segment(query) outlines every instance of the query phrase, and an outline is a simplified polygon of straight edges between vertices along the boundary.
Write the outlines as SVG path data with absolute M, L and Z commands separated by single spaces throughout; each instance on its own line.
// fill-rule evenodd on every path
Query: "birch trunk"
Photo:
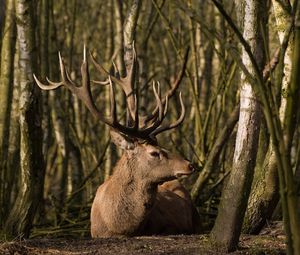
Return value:
M 42 139 L 36 139 L 42 137 L 41 120 L 41 112 L 39 98 L 38 88 L 33 82 L 33 72 L 35 65 L 36 58 L 35 35 L 33 19 L 33 1 L 27 0 L 15 0 L 17 26 L 20 60 L 19 59 L 20 81 L 20 102 L 19 106 L 20 116 L 20 129 L 21 141 L 20 154 L 21 178 L 20 182 L 21 184 L 18 195 L 13 208 L 6 223 L 5 230 L 7 235 L 28 237 L 36 211 L 39 202 L 43 193 L 44 163 L 42 153 Z
M 0 113 L 0 226 L 3 226 L 4 221 L 7 215 L 7 209 L 8 203 L 7 198 L 10 196 L 7 193 L 8 186 L 7 177 L 9 169 L 7 167 L 9 132 L 10 122 L 11 108 L 13 89 L 13 82 L 14 58 L 16 37 L 15 17 L 14 19 L 15 11 L 14 4 L 14 0 L 7 0 L 6 3 L 6 15 L 4 27 L 4 35 L 2 40 L 1 57 L 0 90 L 1 88 L 0 99 L 0 106 L 1 104 Z
M 219 212 L 213 229 L 211 235 L 212 240 L 219 246 L 228 251 L 232 251 L 236 249 L 241 231 L 244 216 L 246 209 L 252 181 L 256 159 L 259 132 L 260 118 L 260 114 L 259 105 L 251 85 L 247 80 L 243 73 L 241 77 L 240 102 L 240 113 L 232 168 L 229 180 L 222 194 L 221 202 L 219 206 Z M 259 25 L 258 21 L 259 1 L 255 0 L 245 0 L 244 37 L 248 42 L 258 62 L 261 58 L 261 54 L 258 43 Z M 242 57 L 243 63 L 251 74 L 256 73 L 246 52 L 243 48 Z
M 279 182 L 278 177 L 277 162 L 273 145 L 271 142 L 260 174 L 258 174 L 259 178 L 252 190 L 253 190 L 250 196 L 247 211 L 245 218 L 243 230 L 245 233 L 254 234 L 258 234 L 265 224 L 271 217 L 279 200 Z M 287 115 L 287 102 L 290 97 L 288 92 L 289 90 L 291 80 L 292 60 L 292 35 L 289 40 L 288 45 L 283 58 L 283 69 L 282 80 L 278 82 L 281 83 L 281 101 L 279 113 L 280 120 L 285 130 L 287 125 L 286 121 Z M 284 44 L 285 34 L 289 28 L 291 21 L 291 16 L 278 0 L 272 0 L 273 9 L 276 21 L 276 27 L 280 43 Z M 291 137 L 285 132 L 285 138 L 286 148 L 290 151 Z

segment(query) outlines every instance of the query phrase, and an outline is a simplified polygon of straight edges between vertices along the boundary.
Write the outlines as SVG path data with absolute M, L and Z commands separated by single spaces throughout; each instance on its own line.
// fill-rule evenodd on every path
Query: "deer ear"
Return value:
M 135 148 L 135 144 L 134 141 L 127 136 L 124 135 L 112 129 L 110 131 L 111 140 L 114 144 L 122 149 L 129 150 L 131 150 Z

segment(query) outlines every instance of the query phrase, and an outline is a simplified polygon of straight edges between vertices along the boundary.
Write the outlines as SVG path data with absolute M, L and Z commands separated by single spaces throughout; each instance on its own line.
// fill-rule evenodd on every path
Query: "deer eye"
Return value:
M 153 152 L 150 152 L 150 154 L 152 157 L 159 158 L 160 156 L 161 155 L 157 152 L 155 151 L 151 151 Z

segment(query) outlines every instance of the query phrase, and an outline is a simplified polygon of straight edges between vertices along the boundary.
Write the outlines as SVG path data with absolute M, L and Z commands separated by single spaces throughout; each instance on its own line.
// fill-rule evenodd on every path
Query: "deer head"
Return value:
M 125 150 L 124 154 L 123 156 L 128 167 L 124 166 L 125 165 L 121 166 L 121 171 L 134 171 L 135 178 L 140 179 L 140 182 L 147 182 L 154 184 L 159 184 L 168 181 L 172 180 L 179 177 L 184 176 L 191 174 L 194 170 L 192 164 L 188 161 L 179 156 L 178 156 L 159 146 L 150 143 L 146 141 L 142 142 L 131 139 L 117 132 L 111 131 L 111 139 L 116 145 Z

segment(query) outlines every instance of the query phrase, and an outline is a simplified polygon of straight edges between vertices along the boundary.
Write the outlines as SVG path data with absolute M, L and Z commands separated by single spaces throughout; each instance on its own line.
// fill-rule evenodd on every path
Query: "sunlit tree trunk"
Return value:
M 11 194 L 7 193 L 9 188 L 8 185 L 9 183 L 7 178 L 11 169 L 9 169 L 7 163 L 8 151 L 8 147 L 10 124 L 11 108 L 13 89 L 13 80 L 14 58 L 15 47 L 16 37 L 15 39 L 16 34 L 15 15 L 14 0 L 7 0 L 6 3 L 6 13 L 4 29 L 4 36 L 2 40 L 1 57 L 0 89 L 1 90 L 0 97 L 0 166 L 0 227 L 3 226 L 4 221 L 8 214 L 9 196 Z
M 213 64 L 213 57 L 214 53 L 213 46 L 209 43 L 208 43 L 205 38 L 203 34 L 201 37 L 201 43 L 203 47 L 203 52 L 204 56 L 202 56 L 203 60 L 203 67 L 201 71 L 200 78 L 200 89 L 199 93 L 200 111 L 204 116 L 208 109 L 210 95 L 212 91 L 213 78 L 212 74 Z M 214 6 L 209 3 L 209 1 L 205 1 L 206 3 L 200 9 L 202 13 L 203 17 L 204 15 L 205 17 L 204 12 L 208 12 L 210 14 L 206 16 L 208 24 L 210 24 L 210 28 L 213 29 L 215 28 L 215 21 Z
M 113 54 L 114 49 L 113 32 L 113 20 L 114 22 L 113 15 L 113 0 L 109 0 L 107 3 L 108 11 L 109 9 L 108 14 L 106 17 L 106 27 L 107 31 L 106 44 L 106 55 L 105 59 L 109 64 L 111 62 L 111 58 Z M 112 156 L 113 150 L 113 149 L 112 145 L 109 145 L 106 151 L 104 176 L 104 180 L 108 179 L 112 172 L 113 154 Z M 106 88 L 105 93 L 106 111 L 106 115 L 109 116 L 110 112 L 109 101 L 110 103 L 110 93 L 108 88 Z M 110 139 L 110 129 L 109 127 L 105 125 L 105 132 L 104 136 L 106 140 Z
M 223 191 L 220 205 L 219 206 L 218 215 L 213 229 L 211 235 L 213 241 L 219 246 L 224 248 L 230 252 L 236 249 L 241 231 L 244 216 L 246 209 L 252 181 L 256 159 L 259 132 L 260 118 L 260 111 L 258 102 L 251 85 L 243 73 L 241 77 L 240 100 L 240 113 L 236 141 L 233 163 L 230 177 Z M 261 63 L 262 55 L 262 46 L 258 42 L 259 27 L 258 16 L 260 5 L 260 1 L 254 0 L 245 0 L 245 10 L 243 36 L 248 42 L 252 50 L 257 61 Z M 244 49 L 242 55 L 242 60 L 247 69 L 250 73 L 254 74 L 254 70 L 248 55 Z
M 5 10 L 6 6 L 5 1 L 1 1 L 0 4 L 0 38 L 3 38 L 4 20 L 5 22 Z M 0 39 L 0 49 L 2 46 L 2 42 Z M 0 54 L 1 56 L 1 52 Z
M 300 91 L 300 75 L 299 77 L 300 69 L 300 5 L 298 2 L 296 13 L 294 26 L 295 30 L 295 35 L 293 47 L 292 61 L 292 65 L 291 84 L 289 90 L 291 97 L 287 103 L 287 114 L 285 120 L 287 124 L 286 126 L 287 130 L 286 138 L 287 144 L 292 143 L 292 136 L 295 126 L 296 120 L 296 116 L 298 111 Z M 297 194 L 289 192 L 289 198 L 288 198 L 294 213 L 290 213 L 291 215 L 291 221 L 290 221 L 292 233 L 294 255 L 300 255 L 300 220 L 299 207 L 299 196 L 298 199 L 298 208 L 294 208 L 297 206 Z M 300 183 L 299 179 L 295 179 L 292 184 L 298 183 Z M 296 169 L 296 173 L 299 174 L 299 169 Z M 297 175 L 293 178 L 300 178 Z M 295 192 L 295 188 L 290 190 Z M 287 184 L 290 185 L 290 183 Z
M 36 139 L 42 137 L 41 120 L 41 113 L 38 89 L 33 82 L 33 70 L 35 69 L 36 61 L 35 35 L 33 19 L 34 11 L 34 1 L 26 0 L 16 0 L 15 2 L 17 25 L 18 39 L 20 55 L 19 65 L 20 73 L 20 102 L 19 106 L 20 116 L 20 131 L 21 136 L 20 159 L 21 171 L 20 176 L 20 185 L 18 196 L 7 220 L 5 230 L 8 235 L 28 237 L 36 211 L 39 202 L 43 193 L 42 179 L 44 176 L 44 165 L 42 151 L 42 139 Z
M 131 66 L 133 58 L 133 44 L 135 39 L 136 33 L 136 28 L 139 15 L 139 13 L 141 5 L 141 1 L 139 0 L 133 0 L 131 6 L 125 21 L 123 33 L 124 33 L 124 60 L 127 72 L 127 74 Z
M 253 187 L 248 206 L 247 212 L 244 223 L 244 232 L 254 234 L 258 234 L 268 220 L 270 219 L 279 199 L 279 185 L 277 163 L 273 145 L 271 142 L 264 161 L 262 169 L 256 169 L 260 172 L 257 174 L 258 179 Z M 292 40 L 293 36 L 290 36 L 283 60 L 283 72 L 280 78 L 283 80 L 277 82 L 281 83 L 281 101 L 279 113 L 281 122 L 284 128 L 288 125 L 285 120 L 287 119 L 287 101 L 292 99 L 288 93 L 291 81 L 292 59 Z M 290 28 L 291 21 L 291 17 L 286 8 L 276 0 L 272 0 L 272 4 L 276 20 L 276 27 L 280 43 L 283 44 L 285 40 L 285 33 L 287 33 Z M 291 142 L 291 138 L 286 132 L 285 137 L 286 148 L 290 147 Z M 289 4 L 288 8 L 292 8 Z
M 123 27 L 124 19 L 123 14 L 122 1 L 120 0 L 114 0 L 114 7 L 115 27 L 115 43 L 116 59 L 116 63 L 120 72 L 121 77 L 125 74 L 125 65 L 123 57 L 124 55 L 124 47 L 123 49 L 124 41 Z
M 7 200 L 10 200 L 7 206 L 8 208 L 12 208 L 14 202 L 16 198 L 18 191 L 18 185 L 20 165 L 20 135 L 19 112 L 19 102 L 20 96 L 19 98 L 20 88 L 20 73 L 18 68 L 19 56 L 19 51 L 17 47 L 16 52 L 14 59 L 14 76 L 13 87 L 14 85 L 11 113 L 10 128 L 9 143 L 7 163 L 7 169 L 10 169 L 7 173 L 7 178 L 8 186 L 6 190 L 7 194 L 11 194 L 7 198 Z

